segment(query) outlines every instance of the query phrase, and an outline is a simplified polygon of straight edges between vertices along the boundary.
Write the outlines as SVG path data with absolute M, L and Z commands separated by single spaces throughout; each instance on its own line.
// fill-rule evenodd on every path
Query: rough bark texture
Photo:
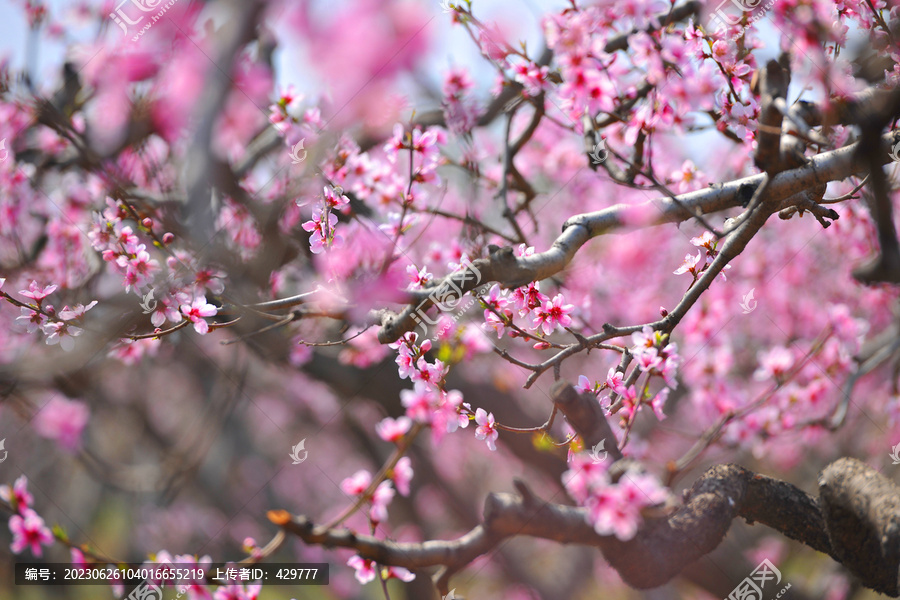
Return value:
M 656 588 L 675 578 L 697 560 L 715 549 L 723 540 L 736 516 L 766 526 L 832 557 L 852 572 L 863 586 L 899 598 L 898 571 L 900 564 L 900 488 L 875 470 L 855 459 L 843 458 L 830 464 L 820 476 L 818 498 L 787 482 L 761 475 L 734 464 L 715 465 L 707 470 L 684 495 L 683 504 L 666 516 L 647 519 L 632 540 L 622 541 L 612 536 L 599 536 L 586 520 L 586 509 L 543 501 L 521 481 L 514 482 L 519 494 L 492 493 L 486 498 L 482 522 L 457 540 L 396 543 L 336 528 L 316 527 L 308 518 L 274 510 L 268 515 L 273 522 L 311 544 L 355 549 L 360 555 L 384 564 L 416 569 L 440 566 L 434 578 L 440 592 L 447 594 L 449 578 L 478 557 L 497 548 L 505 538 L 528 536 L 597 548 L 628 585 L 640 589 Z M 602 413 L 599 417 L 582 402 L 589 395 L 579 395 L 570 385 L 560 384 L 552 388 L 552 401 L 585 439 L 600 440 L 609 427 Z

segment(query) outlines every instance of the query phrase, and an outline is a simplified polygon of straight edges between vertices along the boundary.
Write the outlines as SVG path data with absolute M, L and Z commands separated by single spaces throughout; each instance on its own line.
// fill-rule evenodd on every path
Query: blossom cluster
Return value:
M 9 519 L 8 525 L 13 537 L 10 549 L 15 554 L 20 554 L 27 549 L 37 558 L 43 557 L 42 546 L 51 546 L 55 539 L 50 529 L 45 525 L 43 518 L 33 509 L 34 498 L 27 488 L 28 481 L 26 476 L 22 475 L 14 483 L 12 487 L 5 485 L 0 485 L 0 499 L 9 504 L 13 511 L 13 515 Z
M 71 351 L 75 345 L 74 339 L 82 334 L 84 330 L 76 324 L 81 324 L 85 314 L 97 304 L 96 300 L 92 301 L 86 306 L 82 304 L 77 304 L 71 308 L 67 305 L 58 311 L 49 303 L 45 304 L 44 300 L 58 289 L 57 285 L 40 286 L 34 279 L 29 285 L 27 290 L 20 290 L 19 295 L 32 301 L 31 303 L 24 303 L 16 300 L 2 289 L 6 279 L 0 277 L 0 297 L 20 307 L 20 315 L 16 320 L 22 322 L 28 333 L 41 332 L 47 345 L 53 345 L 58 344 L 64 351 Z
M 587 508 L 586 521 L 601 535 L 615 535 L 619 540 L 626 541 L 632 539 L 643 522 L 642 509 L 665 503 L 669 497 L 669 492 L 654 476 L 631 469 L 627 470 L 614 484 L 609 474 L 607 461 L 596 462 L 590 455 L 579 454 L 573 457 L 569 469 L 561 476 L 567 492 L 580 506 Z
M 89 235 L 93 247 L 112 268 L 122 275 L 125 290 L 144 296 L 142 305 L 150 315 L 150 322 L 159 329 L 168 321 L 177 324 L 187 319 L 198 333 L 205 334 L 210 330 L 207 318 L 217 315 L 218 307 L 207 301 L 206 294 L 220 295 L 224 292 L 223 273 L 215 268 L 199 265 L 193 255 L 185 251 L 169 247 L 164 271 L 158 260 L 151 258 L 146 240 L 136 233 L 133 225 L 136 215 L 128 210 L 125 203 L 107 197 L 105 210 L 95 215 Z M 154 219 L 145 216 L 137 225 L 138 231 L 162 248 L 170 246 L 175 239 L 170 232 L 156 237 Z

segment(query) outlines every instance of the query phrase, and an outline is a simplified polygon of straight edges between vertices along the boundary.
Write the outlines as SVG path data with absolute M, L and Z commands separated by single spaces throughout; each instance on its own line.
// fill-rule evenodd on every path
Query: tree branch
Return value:
M 670 516 L 646 521 L 633 539 L 626 541 L 597 534 L 586 521 L 586 509 L 544 502 L 518 482 L 519 494 L 489 494 L 485 503 L 483 523 L 456 540 L 402 543 L 356 534 L 348 530 L 316 527 L 308 518 L 270 510 L 268 519 L 309 544 L 354 549 L 361 556 L 379 563 L 414 569 L 443 565 L 438 590 L 447 593 L 447 577 L 509 537 L 525 535 L 570 544 L 597 547 L 627 585 L 641 589 L 655 588 L 671 580 L 690 564 L 715 549 L 724 538 L 734 518 L 741 517 L 751 524 L 756 521 L 830 556 L 847 567 L 867 587 L 898 598 L 898 567 L 900 556 L 900 488 L 878 472 L 855 459 L 843 458 L 829 465 L 820 476 L 820 495 L 818 499 L 789 483 L 758 474 L 734 464 L 716 465 L 705 472 L 685 495 L 685 504 Z
M 636 205 L 616 205 L 600 211 L 573 216 L 563 226 L 563 232 L 547 251 L 524 257 L 515 257 L 511 248 L 492 247 L 489 258 L 473 261 L 481 276 L 478 281 L 462 281 L 459 273 L 447 276 L 435 286 L 410 295 L 412 303 L 398 314 L 387 311 L 380 314 L 381 326 L 378 336 L 380 343 L 391 343 L 416 327 L 416 321 L 412 316 L 433 306 L 429 295 L 451 283 L 465 293 L 489 282 L 497 282 L 507 288 L 514 288 L 555 275 L 564 269 L 583 245 L 592 238 L 631 226 L 651 226 L 684 221 L 695 217 L 746 205 L 745 191 L 757 189 L 767 175 L 758 174 L 704 189 L 679 195 L 676 199 L 662 198 Z M 868 167 L 867 161 L 857 154 L 857 143 L 811 157 L 808 164 L 779 173 L 771 178 L 766 190 L 767 202 L 778 210 L 795 205 L 807 198 L 805 191 L 833 181 L 838 181 L 859 173 Z M 892 132 L 882 136 L 880 140 L 892 145 L 900 140 L 900 135 Z M 876 158 L 883 164 L 891 160 L 887 152 Z

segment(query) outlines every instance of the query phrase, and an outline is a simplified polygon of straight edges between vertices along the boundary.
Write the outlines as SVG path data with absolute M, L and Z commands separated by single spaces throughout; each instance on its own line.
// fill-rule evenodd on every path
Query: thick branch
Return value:
M 473 263 L 481 275 L 480 280 L 461 282 L 458 274 L 447 277 L 436 286 L 412 295 L 414 301 L 398 315 L 388 312 L 382 314 L 379 341 L 390 344 L 417 326 L 413 315 L 432 306 L 429 295 L 452 280 L 464 293 L 488 282 L 499 282 L 503 287 L 514 288 L 555 275 L 565 268 L 581 247 L 592 238 L 631 226 L 650 226 L 684 221 L 695 217 L 745 205 L 748 191 L 752 194 L 767 175 L 758 174 L 678 196 L 674 199 L 663 198 L 632 206 L 619 204 L 600 211 L 578 215 L 565 222 L 562 233 L 547 251 L 524 257 L 515 257 L 511 248 L 493 249 L 488 259 L 479 259 Z M 868 165 L 856 155 L 856 144 L 816 155 L 804 166 L 779 173 L 772 178 L 766 190 L 767 203 L 780 209 L 797 204 L 799 199 L 794 196 L 831 181 L 839 181 L 865 170 Z M 880 138 L 890 144 L 900 141 L 900 135 L 889 133 Z M 877 158 L 883 164 L 890 160 L 890 156 L 885 153 Z
M 595 397 L 589 394 L 578 394 L 574 387 L 563 381 L 559 381 L 551 389 L 550 394 L 554 403 L 566 417 L 585 444 L 585 448 L 592 448 L 605 440 L 612 444 L 610 448 L 604 447 L 614 461 L 622 459 L 622 453 L 614 442 L 616 439 L 600 406 Z
M 668 517 L 646 521 L 633 539 L 626 541 L 597 534 L 587 522 L 585 509 L 543 502 L 518 482 L 519 494 L 490 494 L 485 503 L 484 522 L 457 540 L 399 543 L 356 534 L 347 530 L 330 530 L 314 526 L 307 518 L 273 510 L 268 517 L 275 523 L 310 544 L 353 548 L 363 557 L 385 564 L 414 568 L 443 565 L 450 574 L 495 547 L 505 538 L 521 535 L 597 547 L 629 586 L 642 589 L 657 587 L 672 579 L 690 564 L 715 549 L 724 538 L 734 517 L 742 517 L 750 523 L 760 522 L 839 561 L 856 575 L 864 586 L 897 598 L 899 594 L 897 578 L 900 554 L 900 488 L 873 469 L 851 458 L 834 461 L 820 476 L 820 496 L 818 500 L 792 484 L 767 477 L 732 464 L 713 466 L 685 493 L 685 504 Z

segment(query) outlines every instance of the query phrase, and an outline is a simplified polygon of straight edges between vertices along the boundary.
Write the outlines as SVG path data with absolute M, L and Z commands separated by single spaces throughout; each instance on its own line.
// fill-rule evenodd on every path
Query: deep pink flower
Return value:
M 28 547 L 36 558 L 42 557 L 42 545 L 50 546 L 53 542 L 54 538 L 50 529 L 45 526 L 44 521 L 33 509 L 25 509 L 19 514 L 13 515 L 9 520 L 9 528 L 13 535 L 13 540 L 10 547 L 14 554 L 19 554 Z
M 388 566 L 383 569 L 382 574 L 385 579 L 395 578 L 405 582 L 412 582 L 415 578 L 415 574 L 402 567 Z
M 303 223 L 302 227 L 305 231 L 312 232 L 310 239 L 310 251 L 315 254 L 319 254 L 331 247 L 342 247 L 344 242 L 343 237 L 335 232 L 335 228 L 338 222 L 337 216 L 330 212 L 316 207 L 313 212 L 311 220 Z
M 550 299 L 540 291 L 540 286 L 539 282 L 532 282 L 525 286 L 517 288 L 513 291 L 512 296 L 516 308 L 522 316 L 541 306 Z
M 438 360 L 433 364 L 428 363 L 423 356 L 416 362 L 417 370 L 411 372 L 410 376 L 412 381 L 423 383 L 428 389 L 439 389 L 444 377 L 446 373 L 446 369 L 442 361 Z
M 541 327 L 546 335 L 550 335 L 557 327 L 566 327 L 572 324 L 572 320 L 569 315 L 574 309 L 573 304 L 564 304 L 564 300 L 562 294 L 558 294 L 550 301 L 545 301 L 540 308 L 536 308 L 533 324 L 535 328 Z
M 624 381 L 624 373 L 611 366 L 608 372 L 606 380 L 606 383 L 609 389 L 613 390 L 616 394 L 620 394 L 625 390 Z
M 15 481 L 12 488 L 7 485 L 0 485 L 0 498 L 8 503 L 14 504 L 17 511 L 21 513 L 23 509 L 30 508 L 34 500 L 32 495 L 27 489 L 27 485 L 28 481 L 26 475 L 21 475 Z
M 354 555 L 348 560 L 347 565 L 355 569 L 355 576 L 360 584 L 365 584 L 375 579 L 376 575 L 375 564 L 373 560 L 364 559 L 357 555 Z

